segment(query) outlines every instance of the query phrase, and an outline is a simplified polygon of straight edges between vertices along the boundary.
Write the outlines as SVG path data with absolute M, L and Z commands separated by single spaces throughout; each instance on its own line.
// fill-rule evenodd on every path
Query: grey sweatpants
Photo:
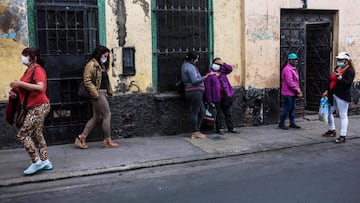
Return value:
M 106 96 L 106 91 L 101 90 L 99 91 L 100 97 L 96 100 L 91 100 L 93 113 L 92 117 L 86 124 L 84 129 L 82 133 L 86 136 L 87 136 L 99 121 L 102 120 L 102 129 L 104 134 L 104 138 L 107 138 L 111 136 L 111 128 L 110 124 L 111 120 L 111 114 L 108 102 Z

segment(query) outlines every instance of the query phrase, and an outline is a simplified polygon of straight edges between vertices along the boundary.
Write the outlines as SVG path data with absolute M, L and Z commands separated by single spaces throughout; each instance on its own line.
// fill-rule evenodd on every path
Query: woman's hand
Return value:
M 22 83 L 22 81 L 14 80 L 16 81 L 11 82 L 10 85 L 11 88 L 20 87 Z
M 324 97 L 328 96 L 328 90 L 327 90 L 323 93 L 322 97 Z
M 221 60 L 223 59 L 218 59 L 214 61 L 214 63 L 219 65 L 223 65 L 225 63 Z
M 17 93 L 13 92 L 15 91 L 10 91 L 9 93 L 9 97 L 12 99 L 16 99 L 17 97 Z

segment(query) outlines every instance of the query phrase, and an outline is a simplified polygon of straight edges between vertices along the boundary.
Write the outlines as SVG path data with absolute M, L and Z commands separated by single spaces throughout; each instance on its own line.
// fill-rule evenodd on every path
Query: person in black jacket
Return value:
M 351 94 L 350 90 L 355 76 L 355 72 L 351 62 L 351 57 L 349 53 L 345 52 L 341 52 L 336 56 L 337 60 L 337 65 L 334 71 L 330 76 L 330 81 L 328 89 L 323 93 L 323 97 L 328 96 L 330 105 L 328 121 L 328 131 L 323 134 L 323 136 L 328 137 L 336 137 L 334 118 L 333 114 L 336 109 L 339 114 L 341 125 L 340 135 L 335 141 L 335 143 L 345 143 L 348 125 L 348 112 L 349 104 L 351 101 Z

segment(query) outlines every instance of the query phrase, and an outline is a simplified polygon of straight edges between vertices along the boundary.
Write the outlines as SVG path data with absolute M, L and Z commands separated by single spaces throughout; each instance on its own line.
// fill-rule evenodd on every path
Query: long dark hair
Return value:
M 110 53 L 110 51 L 107 47 L 100 45 L 98 45 L 90 56 L 90 61 L 92 58 L 96 59 L 99 64 L 102 64 L 100 60 L 101 56 L 106 53 Z M 103 64 L 105 67 L 107 71 L 109 68 L 109 56 L 107 62 Z
M 21 54 L 24 56 L 28 56 L 29 58 L 29 62 L 33 63 L 37 63 L 38 64 L 42 67 L 44 67 L 45 62 L 43 58 L 41 58 L 40 51 L 38 48 L 32 47 L 28 47 L 24 49 Z

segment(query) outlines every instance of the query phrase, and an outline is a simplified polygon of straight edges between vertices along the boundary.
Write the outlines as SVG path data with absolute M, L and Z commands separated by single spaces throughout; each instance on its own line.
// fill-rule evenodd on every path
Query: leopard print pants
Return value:
M 37 148 L 41 160 L 48 160 L 48 154 L 46 149 L 47 145 L 43 135 L 43 130 L 45 117 L 46 117 L 50 110 L 50 103 L 46 103 L 39 106 L 32 107 L 29 109 L 24 121 L 23 125 L 18 132 L 17 136 L 20 140 L 24 146 L 30 157 L 32 162 L 36 162 L 39 158 L 37 154 Z

